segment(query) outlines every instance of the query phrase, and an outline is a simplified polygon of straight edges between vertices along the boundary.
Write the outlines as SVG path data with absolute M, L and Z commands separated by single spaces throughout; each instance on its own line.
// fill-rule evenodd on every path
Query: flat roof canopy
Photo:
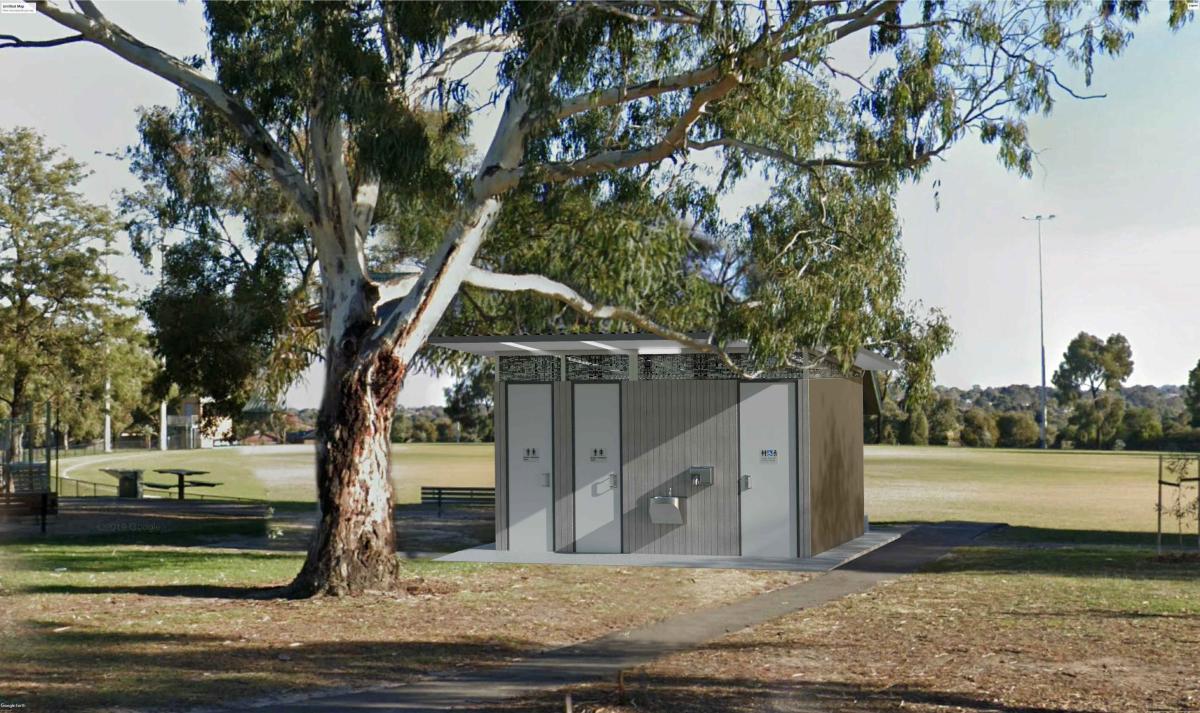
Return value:
M 579 334 L 443 337 L 429 339 L 431 345 L 483 356 L 589 354 L 617 353 L 630 354 L 673 354 L 692 353 L 696 351 L 671 340 L 646 333 L 628 333 L 624 334 Z M 855 358 L 855 366 L 868 371 L 892 370 L 899 366 L 896 362 L 861 348 Z M 728 343 L 725 349 L 732 353 L 745 352 L 749 346 L 745 340 L 738 340 Z M 694 338 L 704 339 L 706 335 L 695 333 Z

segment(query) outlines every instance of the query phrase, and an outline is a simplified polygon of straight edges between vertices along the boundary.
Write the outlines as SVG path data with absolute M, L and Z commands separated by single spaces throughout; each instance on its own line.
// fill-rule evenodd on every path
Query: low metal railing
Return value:
M 119 487 L 113 484 L 65 477 L 53 478 L 56 485 L 56 491 L 60 497 L 116 497 L 119 493 Z M 257 504 L 264 504 L 268 501 L 262 499 L 222 495 L 185 492 L 185 500 L 195 500 L 241 502 Z M 149 499 L 168 499 L 166 498 L 150 497 Z

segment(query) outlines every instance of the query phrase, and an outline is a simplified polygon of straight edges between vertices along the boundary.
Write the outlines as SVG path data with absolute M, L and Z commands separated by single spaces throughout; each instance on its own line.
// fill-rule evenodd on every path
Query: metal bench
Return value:
M 487 487 L 455 487 L 421 486 L 421 505 L 436 505 L 439 518 L 442 514 L 443 506 L 495 506 L 495 488 Z

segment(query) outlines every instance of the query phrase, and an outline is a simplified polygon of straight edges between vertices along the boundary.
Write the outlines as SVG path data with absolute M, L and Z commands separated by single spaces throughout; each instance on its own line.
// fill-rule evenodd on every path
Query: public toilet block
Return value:
M 754 380 L 742 380 L 715 355 L 690 352 L 676 343 L 646 334 L 438 338 L 432 345 L 497 358 L 495 406 L 496 549 L 516 552 L 621 553 L 795 558 L 812 556 L 862 535 L 865 528 L 863 482 L 863 414 L 878 414 L 880 396 L 874 373 L 897 365 L 863 350 L 849 375 L 830 365 L 795 371 L 774 371 Z M 745 358 L 745 344 L 727 348 L 734 360 Z

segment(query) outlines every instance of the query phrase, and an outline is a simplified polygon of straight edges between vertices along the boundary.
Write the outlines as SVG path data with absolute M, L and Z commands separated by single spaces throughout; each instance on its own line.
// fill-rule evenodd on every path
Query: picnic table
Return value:
M 179 469 L 155 469 L 155 473 L 174 475 L 179 479 L 176 485 L 147 484 L 147 487 L 166 490 L 178 487 L 178 500 L 185 500 L 185 492 L 187 487 L 215 487 L 222 484 L 218 482 L 204 481 L 189 479 L 194 476 L 207 475 L 210 471 L 202 471 L 178 468 Z

